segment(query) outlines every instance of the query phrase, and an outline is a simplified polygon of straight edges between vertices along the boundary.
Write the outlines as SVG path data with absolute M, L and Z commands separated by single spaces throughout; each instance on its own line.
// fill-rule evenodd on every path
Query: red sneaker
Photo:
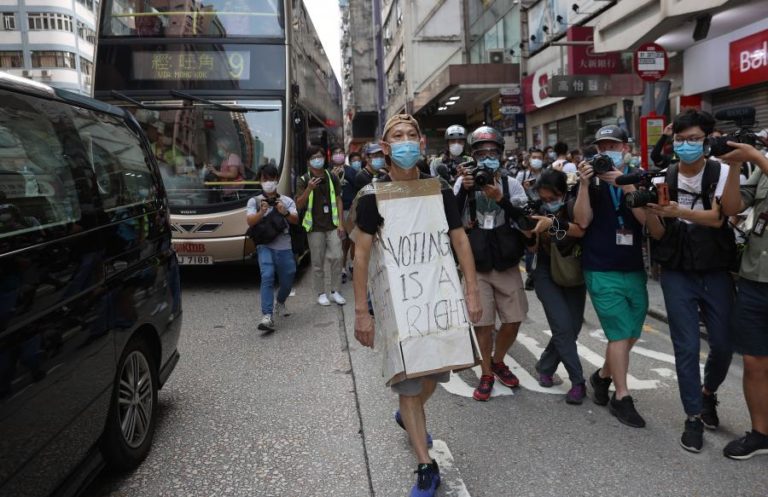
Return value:
M 487 401 L 490 399 L 493 386 L 495 381 L 493 375 L 483 375 L 480 379 L 480 384 L 475 390 L 473 394 L 473 398 L 478 401 Z
M 503 361 L 499 363 L 492 363 L 491 368 L 493 373 L 499 380 L 502 384 L 510 388 L 515 388 L 519 386 L 520 382 L 518 378 L 510 371 Z

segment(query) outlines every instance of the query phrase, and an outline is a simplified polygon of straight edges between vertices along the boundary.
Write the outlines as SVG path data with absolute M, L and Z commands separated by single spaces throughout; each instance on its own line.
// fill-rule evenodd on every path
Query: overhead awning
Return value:
M 414 114 L 430 115 L 451 114 L 466 114 L 472 112 L 490 98 L 498 94 L 501 87 L 519 83 L 519 66 L 515 64 L 458 64 L 448 66 L 444 69 L 416 94 L 413 103 Z M 442 107 L 447 107 L 442 111 L 438 111 Z M 454 102 L 449 105 L 444 105 L 449 102 Z

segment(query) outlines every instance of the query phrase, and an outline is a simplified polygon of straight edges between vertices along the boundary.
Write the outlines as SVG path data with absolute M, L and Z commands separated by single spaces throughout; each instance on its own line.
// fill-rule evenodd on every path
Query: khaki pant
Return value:
M 312 232 L 308 233 L 308 241 L 310 249 L 313 273 L 314 288 L 317 295 L 327 293 L 325 277 L 325 261 L 327 260 L 330 266 L 330 279 L 331 283 L 330 287 L 332 291 L 338 288 L 341 283 L 341 269 L 342 251 L 341 242 L 336 229 L 325 232 Z

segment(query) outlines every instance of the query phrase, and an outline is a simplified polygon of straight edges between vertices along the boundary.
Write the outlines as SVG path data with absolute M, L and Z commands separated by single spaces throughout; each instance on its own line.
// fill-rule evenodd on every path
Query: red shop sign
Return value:
M 730 43 L 730 88 L 736 88 L 768 81 L 768 30 L 763 31 Z
M 568 45 L 568 66 L 570 75 L 616 74 L 622 71 L 620 52 L 614 52 L 598 53 L 594 51 L 594 45 Z M 567 41 L 594 41 L 593 27 L 579 26 L 571 26 L 567 32 Z

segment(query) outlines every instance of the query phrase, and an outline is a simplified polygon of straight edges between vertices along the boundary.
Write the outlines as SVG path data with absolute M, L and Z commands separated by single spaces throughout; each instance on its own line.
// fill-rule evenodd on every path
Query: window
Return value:
M 96 32 L 83 23 L 78 21 L 77 26 L 78 32 L 78 36 L 82 39 L 92 44 L 96 44 Z
M 163 38 L 176 37 L 284 37 L 284 5 L 282 0 L 197 0 L 193 2 L 181 0 L 166 1 L 128 0 L 106 0 L 101 30 L 102 36 L 159 37 Z
M 32 67 L 35 68 L 55 68 L 55 67 L 76 69 L 75 54 L 70 52 L 56 51 L 33 51 L 31 55 Z
M 50 12 L 43 13 L 29 13 L 28 16 L 30 30 L 55 30 L 72 32 L 73 28 L 72 17 L 68 15 Z
M 0 30 L 17 30 L 16 24 L 16 20 L 15 13 L 3 12 L 5 13 L 0 13 L 0 18 L 2 18 L 2 23 L 0 23 Z
M 80 69 L 83 74 L 89 76 L 93 74 L 93 63 L 82 57 L 80 57 Z
M 96 2 L 93 0 L 77 0 L 77 2 L 85 7 L 89 10 L 93 12 L 95 11 L 95 6 Z
M 136 206 L 155 200 L 157 194 L 156 187 L 146 158 L 137 135 L 128 128 L 116 117 L 97 113 L 86 109 L 74 108 L 73 120 L 83 142 L 89 162 L 94 174 L 104 210 L 114 218 L 120 218 L 125 208 Z
M 62 119 L 67 113 L 66 106 L 31 97 L 0 90 L 0 100 L 3 104 L 0 108 L 0 153 L 3 158 L 0 162 L 0 249 L 7 250 L 6 242 L 13 237 L 21 243 L 26 244 L 42 241 L 44 234 L 55 235 L 59 229 L 61 236 L 70 232 L 69 226 L 80 221 L 81 217 L 79 195 L 87 181 L 83 175 L 84 170 L 69 159 L 75 152 L 68 148 L 75 145 L 70 141 L 66 143 L 62 138 L 74 134 L 68 119 Z
M 23 67 L 23 53 L 20 51 L 0 51 L 0 68 L 19 68 Z

